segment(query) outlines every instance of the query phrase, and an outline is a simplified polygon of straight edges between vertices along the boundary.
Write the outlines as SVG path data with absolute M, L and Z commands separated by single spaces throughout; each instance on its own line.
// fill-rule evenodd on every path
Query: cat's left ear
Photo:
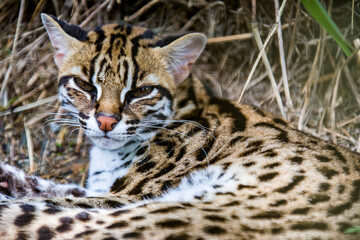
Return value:
M 86 40 L 87 32 L 83 30 L 78 26 L 69 24 L 64 21 L 58 19 L 54 16 L 42 13 L 41 18 L 44 25 L 49 36 L 51 43 L 55 50 L 54 60 L 56 64 L 60 69 L 63 64 L 64 60 L 69 56 L 75 51 L 81 47 L 81 41 Z
M 165 55 L 168 66 L 174 78 L 176 84 L 178 84 L 188 77 L 192 66 L 200 55 L 204 49 L 207 41 L 206 35 L 199 33 L 192 33 L 181 37 L 172 42 L 166 46 L 161 48 L 162 53 Z

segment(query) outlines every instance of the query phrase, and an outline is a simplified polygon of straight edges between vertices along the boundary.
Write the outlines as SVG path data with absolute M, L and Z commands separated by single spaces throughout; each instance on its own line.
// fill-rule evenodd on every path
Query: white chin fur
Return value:
M 91 141 L 93 142 L 96 147 L 106 150 L 116 150 L 122 147 L 123 147 L 126 142 L 127 141 L 121 140 L 117 140 L 112 138 L 108 138 L 102 137 L 101 138 L 95 137 L 90 137 Z

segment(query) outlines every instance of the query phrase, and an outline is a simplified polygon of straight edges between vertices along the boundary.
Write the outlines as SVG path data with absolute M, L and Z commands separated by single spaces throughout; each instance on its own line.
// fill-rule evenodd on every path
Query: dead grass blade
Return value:
M 20 7 L 17 24 L 14 39 L 10 61 L 10 65 L 5 76 L 0 92 L 0 101 L 3 101 L 4 99 L 4 94 L 6 90 L 8 82 L 9 82 L 11 73 L 13 69 L 14 61 L 16 54 L 16 48 L 20 31 L 21 22 L 23 17 L 24 10 L 25 0 L 21 0 Z M 3 106 L 5 106 L 8 104 L 3 102 Z

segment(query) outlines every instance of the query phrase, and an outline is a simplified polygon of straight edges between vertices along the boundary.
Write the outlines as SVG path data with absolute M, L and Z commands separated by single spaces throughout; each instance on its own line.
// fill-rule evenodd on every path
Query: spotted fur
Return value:
M 203 44 L 201 35 L 186 36 L 169 40 L 162 40 L 149 30 L 130 26 L 107 25 L 89 32 L 75 28 L 48 16 L 43 16 L 52 42 L 56 46 L 51 27 L 59 25 L 70 43 L 70 51 L 56 50 L 55 60 L 59 67 L 60 93 L 63 105 L 76 114 L 82 127 L 95 144 L 91 161 L 95 163 L 103 161 L 111 165 L 90 167 L 90 182 L 99 193 L 110 189 L 110 193 L 94 197 L 53 197 L 40 190 L 42 198 L 18 199 L 3 202 L 0 208 L 0 236 L 8 239 L 185 239 L 358 239 L 359 235 L 343 234 L 347 228 L 360 224 L 360 155 L 297 130 L 280 118 L 248 105 L 242 105 L 210 96 L 196 77 L 187 77 L 188 70 L 202 49 L 199 45 Z M 118 122 L 111 132 L 101 133 L 96 123 L 96 114 L 111 114 L 118 117 Z M 97 189 L 91 178 L 106 173 L 112 177 L 103 177 L 115 181 L 102 189 Z M 1 193 L 11 195 L 16 189 L 5 185 Z M 7 166 L 1 165 L 0 177 L 7 172 Z M 147 93 L 137 92 L 129 97 L 128 93 L 140 88 Z M 144 85 L 152 88 L 146 90 L 142 89 Z M 119 137 L 122 132 L 126 138 Z

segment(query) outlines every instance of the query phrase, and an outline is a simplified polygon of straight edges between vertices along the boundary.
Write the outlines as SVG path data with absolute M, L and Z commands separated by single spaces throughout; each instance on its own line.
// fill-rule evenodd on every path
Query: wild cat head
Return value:
M 206 44 L 206 38 L 203 34 L 197 33 L 188 34 L 180 37 L 174 37 L 160 38 L 149 29 L 127 25 L 111 24 L 96 28 L 88 32 L 77 26 L 69 24 L 50 15 L 42 14 L 41 17 L 55 51 L 54 60 L 59 69 L 59 97 L 63 107 L 76 115 L 81 126 L 96 146 L 105 149 L 114 150 L 122 147 L 127 143 L 137 141 L 145 141 L 151 138 L 173 115 L 173 102 L 176 85 L 185 79 L 189 74 L 192 65 L 200 55 Z

